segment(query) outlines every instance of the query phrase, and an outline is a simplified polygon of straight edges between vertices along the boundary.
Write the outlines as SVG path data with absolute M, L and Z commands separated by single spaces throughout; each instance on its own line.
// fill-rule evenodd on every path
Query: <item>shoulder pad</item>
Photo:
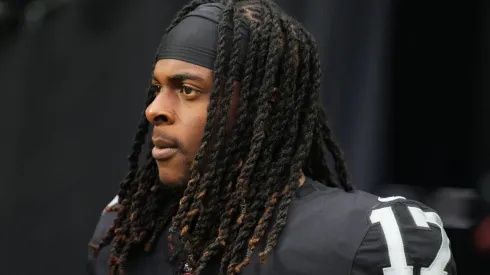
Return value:
M 94 254 L 94 249 L 97 245 L 102 239 L 113 224 L 114 220 L 115 219 L 120 208 L 118 201 L 118 196 L 116 196 L 103 210 L 96 227 L 93 235 L 89 243 L 88 256 L 88 260 L 87 267 L 89 274 L 105 274 L 108 270 L 107 264 L 108 252 L 108 247 L 104 248 L 100 253 L 97 259 Z
M 425 275 L 456 275 L 456 270 L 450 247 L 450 242 L 445 231 L 440 217 L 435 211 L 419 202 L 406 199 L 402 197 L 391 197 L 387 198 L 378 198 L 379 203 L 374 206 L 368 213 L 366 219 L 371 225 L 359 247 L 354 260 L 351 275 L 372 275 L 376 274 L 391 275 L 412 275 L 416 274 Z

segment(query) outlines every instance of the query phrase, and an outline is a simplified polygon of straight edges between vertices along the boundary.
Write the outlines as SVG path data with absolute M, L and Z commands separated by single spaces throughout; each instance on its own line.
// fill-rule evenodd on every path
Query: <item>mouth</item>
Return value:
M 162 161 L 167 160 L 174 156 L 178 151 L 178 149 L 177 144 L 169 140 L 161 138 L 156 138 L 152 139 L 152 141 L 155 146 L 152 150 L 152 157 L 158 161 Z

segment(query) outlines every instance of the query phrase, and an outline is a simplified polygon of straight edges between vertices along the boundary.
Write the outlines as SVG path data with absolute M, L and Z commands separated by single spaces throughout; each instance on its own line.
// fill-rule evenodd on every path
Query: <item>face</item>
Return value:
M 152 88 L 155 92 L 156 97 L 146 110 L 146 116 L 148 120 L 154 127 L 152 137 L 152 141 L 155 146 L 152 152 L 158 167 L 160 180 L 166 184 L 181 184 L 189 178 L 189 167 L 199 148 L 207 117 L 207 109 L 213 84 L 213 70 L 186 62 L 172 59 L 162 59 L 157 62 L 153 75 Z

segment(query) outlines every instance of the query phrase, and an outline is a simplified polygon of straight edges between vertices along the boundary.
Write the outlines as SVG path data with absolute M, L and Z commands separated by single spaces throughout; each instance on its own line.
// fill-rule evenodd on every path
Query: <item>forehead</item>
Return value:
M 188 76 L 188 79 L 193 79 L 198 81 L 204 84 L 208 85 L 212 85 L 213 81 L 213 71 L 207 68 L 187 62 L 175 59 L 161 59 L 156 63 L 155 68 L 153 72 L 153 78 L 159 81 L 166 81 L 169 79 L 175 78 L 176 75 L 184 75 Z
M 212 81 L 213 74 L 212 70 L 202 66 L 197 65 L 187 62 L 175 59 L 161 59 L 156 63 L 155 68 L 153 74 L 157 77 L 168 77 L 177 74 L 191 74 L 203 79 L 207 81 Z

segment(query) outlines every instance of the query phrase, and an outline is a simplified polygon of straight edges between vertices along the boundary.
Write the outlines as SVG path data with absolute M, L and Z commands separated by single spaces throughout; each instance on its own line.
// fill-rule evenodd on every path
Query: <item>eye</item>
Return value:
M 179 92 L 180 93 L 187 97 L 192 97 L 196 96 L 201 93 L 201 92 L 188 86 L 182 86 L 182 87 Z
M 160 86 L 162 85 L 156 84 L 152 84 L 150 88 L 151 93 L 155 95 L 156 95 L 160 92 L 162 87 Z

